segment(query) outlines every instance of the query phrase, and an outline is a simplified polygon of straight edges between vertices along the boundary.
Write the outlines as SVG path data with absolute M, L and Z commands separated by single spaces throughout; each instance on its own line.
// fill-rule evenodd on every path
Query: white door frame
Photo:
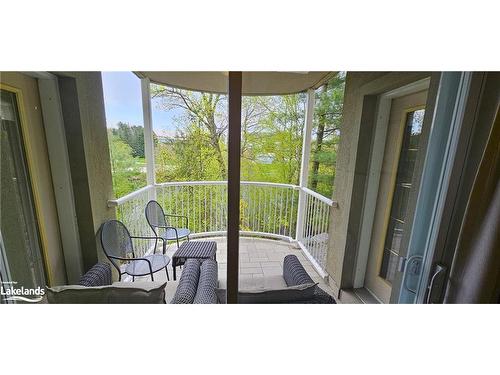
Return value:
M 373 224 L 380 181 L 381 171 L 383 160 L 392 101 L 394 99 L 425 90 L 429 88 L 430 82 L 430 77 L 429 77 L 392 90 L 381 95 L 377 107 L 377 111 L 373 141 L 373 144 L 368 171 L 368 178 L 366 191 L 364 199 L 364 203 L 358 250 L 356 261 L 353 284 L 353 288 L 362 288 L 364 284 L 369 255 Z

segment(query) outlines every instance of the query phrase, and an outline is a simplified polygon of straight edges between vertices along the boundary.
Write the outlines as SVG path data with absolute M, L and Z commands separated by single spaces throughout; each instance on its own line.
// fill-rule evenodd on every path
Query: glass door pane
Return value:
M 420 109 L 407 112 L 401 150 L 399 160 L 394 193 L 392 201 L 388 230 L 386 236 L 382 261 L 379 275 L 387 281 L 392 282 L 396 274 L 405 224 L 407 220 L 410 191 L 413 185 L 413 180 L 417 155 L 419 150 L 419 143 L 425 111 L 424 109 Z
M 6 283 L 15 283 L 14 287 L 33 288 L 46 285 L 37 223 L 35 217 L 34 205 L 22 136 L 16 94 L 5 90 L 1 90 L 0 126 L 0 241 L 2 266 L 0 267 L 2 282 L 5 288 Z

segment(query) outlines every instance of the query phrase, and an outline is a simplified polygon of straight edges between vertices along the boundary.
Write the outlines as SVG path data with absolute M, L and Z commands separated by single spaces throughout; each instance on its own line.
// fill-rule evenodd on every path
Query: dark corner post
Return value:
M 242 72 L 229 72 L 228 101 L 229 126 L 228 149 L 228 215 L 227 238 L 227 303 L 238 303 L 239 268 L 239 226 L 240 208 L 239 204 L 240 200 L 240 158 L 241 128 Z

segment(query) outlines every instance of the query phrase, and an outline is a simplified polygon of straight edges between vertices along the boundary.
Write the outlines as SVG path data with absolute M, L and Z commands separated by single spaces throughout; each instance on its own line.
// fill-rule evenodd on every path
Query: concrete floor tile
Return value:
M 319 275 L 304 254 L 302 250 L 295 247 L 291 244 L 277 241 L 254 238 L 241 238 L 239 260 L 240 280 L 245 280 L 247 288 L 249 284 L 255 288 L 261 288 L 265 285 L 270 284 L 265 280 L 281 280 L 282 276 L 282 266 L 284 257 L 289 254 L 293 254 L 297 256 L 299 260 L 313 280 L 317 281 L 322 288 L 330 292 L 329 287 Z M 227 257 L 227 242 L 225 238 L 217 238 L 217 259 L 219 266 L 219 288 L 226 288 Z M 171 256 L 176 251 L 177 247 L 174 243 L 167 248 L 167 255 Z M 172 277 L 172 271 L 169 267 L 169 272 Z M 178 268 L 178 279 L 181 272 Z
M 267 262 L 260 262 L 260 266 L 263 268 L 270 268 L 268 267 L 280 268 L 281 270 L 282 266 L 282 263 L 277 261 L 269 261 Z
M 267 268 L 262 268 L 263 274 L 266 276 L 278 275 L 282 275 L 283 273 L 283 271 L 281 267 L 265 267 Z
M 257 274 L 262 273 L 262 268 L 260 267 L 252 267 L 248 268 L 241 268 L 240 270 L 240 274 Z
M 259 262 L 240 262 L 240 268 L 250 268 L 261 267 L 261 263 Z

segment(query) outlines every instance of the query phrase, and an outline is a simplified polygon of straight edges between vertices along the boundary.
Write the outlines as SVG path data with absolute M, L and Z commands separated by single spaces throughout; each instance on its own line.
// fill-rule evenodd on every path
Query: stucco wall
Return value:
M 77 83 L 83 134 L 83 138 L 86 158 L 87 173 L 89 182 L 91 207 L 93 219 L 93 224 L 94 234 L 97 232 L 102 223 L 106 220 L 115 218 L 115 208 L 108 208 L 107 201 L 114 198 L 110 156 L 107 134 L 105 111 L 103 93 L 101 72 L 80 72 L 75 75 Z M 100 250 L 99 243 L 96 243 L 97 255 L 98 260 L 105 260 L 104 254 Z
M 85 72 L 76 74 L 83 132 L 83 136 L 86 158 L 86 162 L 91 195 L 92 212 L 94 216 L 94 229 L 96 232 L 104 220 L 115 217 L 114 209 L 107 207 L 107 201 L 114 198 L 109 147 L 107 133 L 103 92 L 101 74 L 100 72 Z
M 69 127 L 68 141 L 70 158 L 72 170 L 75 199 L 77 203 L 78 224 L 80 228 L 80 236 L 85 271 L 99 260 L 104 260 L 104 255 L 99 247 L 96 234 L 100 226 L 104 221 L 115 217 L 115 210 L 107 207 L 107 201 L 113 198 L 112 175 L 108 142 L 102 85 L 102 81 L 100 72 L 61 73 L 60 86 L 62 90 L 61 101 L 74 99 L 77 103 L 68 103 L 70 113 L 66 113 L 65 126 Z M 63 95 L 69 95 L 73 98 L 63 98 Z M 74 144 L 74 149 L 70 144 Z
M 356 258 L 357 244 L 362 216 L 364 192 L 369 163 L 373 121 L 375 113 L 377 96 L 381 94 L 412 82 L 428 77 L 430 73 L 420 72 L 399 72 L 395 73 L 381 72 L 349 72 L 346 77 L 343 113 L 343 121 L 336 167 L 335 192 L 332 200 L 338 201 L 338 206 L 331 209 L 327 263 L 327 270 L 332 288 L 337 291 L 342 288 L 352 288 L 352 281 Z

